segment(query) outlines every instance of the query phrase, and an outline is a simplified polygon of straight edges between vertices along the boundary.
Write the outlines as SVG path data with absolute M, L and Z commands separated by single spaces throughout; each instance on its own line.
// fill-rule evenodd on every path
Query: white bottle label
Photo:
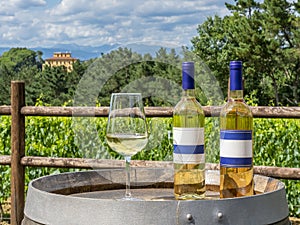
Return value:
M 204 128 L 190 128 L 174 127 L 173 130 L 173 144 L 174 148 L 173 155 L 173 161 L 174 163 L 185 164 L 196 164 L 205 163 L 204 144 Z
M 248 167 L 252 166 L 253 157 L 252 144 L 252 130 L 220 130 L 220 165 L 224 167 Z

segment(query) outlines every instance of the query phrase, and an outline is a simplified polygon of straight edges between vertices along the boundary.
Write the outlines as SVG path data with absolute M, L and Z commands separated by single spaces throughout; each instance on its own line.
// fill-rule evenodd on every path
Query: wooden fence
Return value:
M 117 160 L 108 160 L 77 158 L 57 158 L 30 156 L 25 156 L 25 116 L 43 116 L 82 117 L 90 116 L 101 117 L 108 117 L 108 107 L 34 107 L 25 105 L 25 84 L 21 81 L 11 81 L 11 106 L 0 106 L 0 115 L 11 115 L 11 155 L 4 155 L 0 156 L 0 165 L 11 165 L 11 225 L 20 225 L 24 216 L 25 194 L 25 166 L 40 167 L 77 168 L 103 168 L 124 167 L 124 162 Z M 300 107 L 251 107 L 254 117 L 263 118 L 296 118 L 300 119 Z M 300 168 L 288 168 L 265 166 L 254 166 L 254 173 L 277 178 L 300 180 Z M 145 112 L 147 117 L 171 117 L 174 109 L 170 107 L 146 107 Z M 150 167 L 171 167 L 173 162 L 143 161 L 137 160 L 132 162 L 133 166 Z M 212 106 L 204 106 L 205 117 L 218 116 L 221 108 Z M 217 169 L 220 167 L 216 164 L 207 163 L 206 169 Z

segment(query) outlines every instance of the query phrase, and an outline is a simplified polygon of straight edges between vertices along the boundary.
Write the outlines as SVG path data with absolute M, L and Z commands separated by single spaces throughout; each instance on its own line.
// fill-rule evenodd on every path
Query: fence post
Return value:
M 11 225 L 21 225 L 22 220 L 24 216 L 24 206 L 25 202 L 24 198 L 25 182 L 25 175 L 24 166 L 21 165 L 21 159 L 25 154 L 25 116 L 21 114 L 21 109 L 25 104 L 25 85 L 23 81 L 12 81 L 11 84 Z

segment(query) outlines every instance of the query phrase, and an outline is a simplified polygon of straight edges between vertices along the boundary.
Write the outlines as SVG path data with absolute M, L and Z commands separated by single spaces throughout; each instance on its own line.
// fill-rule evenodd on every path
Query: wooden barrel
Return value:
M 285 225 L 290 224 L 288 216 L 289 212 L 283 183 L 278 180 L 258 175 L 254 175 L 255 189 L 255 196 L 225 199 L 218 199 L 219 181 L 219 171 L 215 170 L 206 171 L 207 198 L 203 200 L 191 201 L 178 201 L 173 198 L 173 170 L 163 168 L 132 168 L 131 176 L 133 196 L 140 199 L 140 201 L 120 201 L 125 192 L 125 177 L 124 170 L 118 169 L 85 171 L 46 176 L 32 181 L 29 185 L 25 206 L 25 217 L 22 224 L 27 225 L 47 224 L 56 225 L 94 225 L 98 224 L 109 225 L 194 225 L 211 225 L 216 224 L 221 225 L 268 224 Z

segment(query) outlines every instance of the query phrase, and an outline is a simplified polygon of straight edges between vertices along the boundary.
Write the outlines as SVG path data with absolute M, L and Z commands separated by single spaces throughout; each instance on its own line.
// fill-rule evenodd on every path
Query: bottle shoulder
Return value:
M 192 112 L 200 114 L 204 114 L 204 112 L 201 105 L 196 99 L 197 98 L 182 98 L 176 105 L 174 109 L 174 114 L 189 111 L 191 114 Z
M 224 116 L 228 114 L 234 113 L 238 113 L 240 115 L 246 116 L 253 117 L 252 112 L 249 106 L 242 101 L 228 101 L 222 108 L 220 114 L 220 116 Z

